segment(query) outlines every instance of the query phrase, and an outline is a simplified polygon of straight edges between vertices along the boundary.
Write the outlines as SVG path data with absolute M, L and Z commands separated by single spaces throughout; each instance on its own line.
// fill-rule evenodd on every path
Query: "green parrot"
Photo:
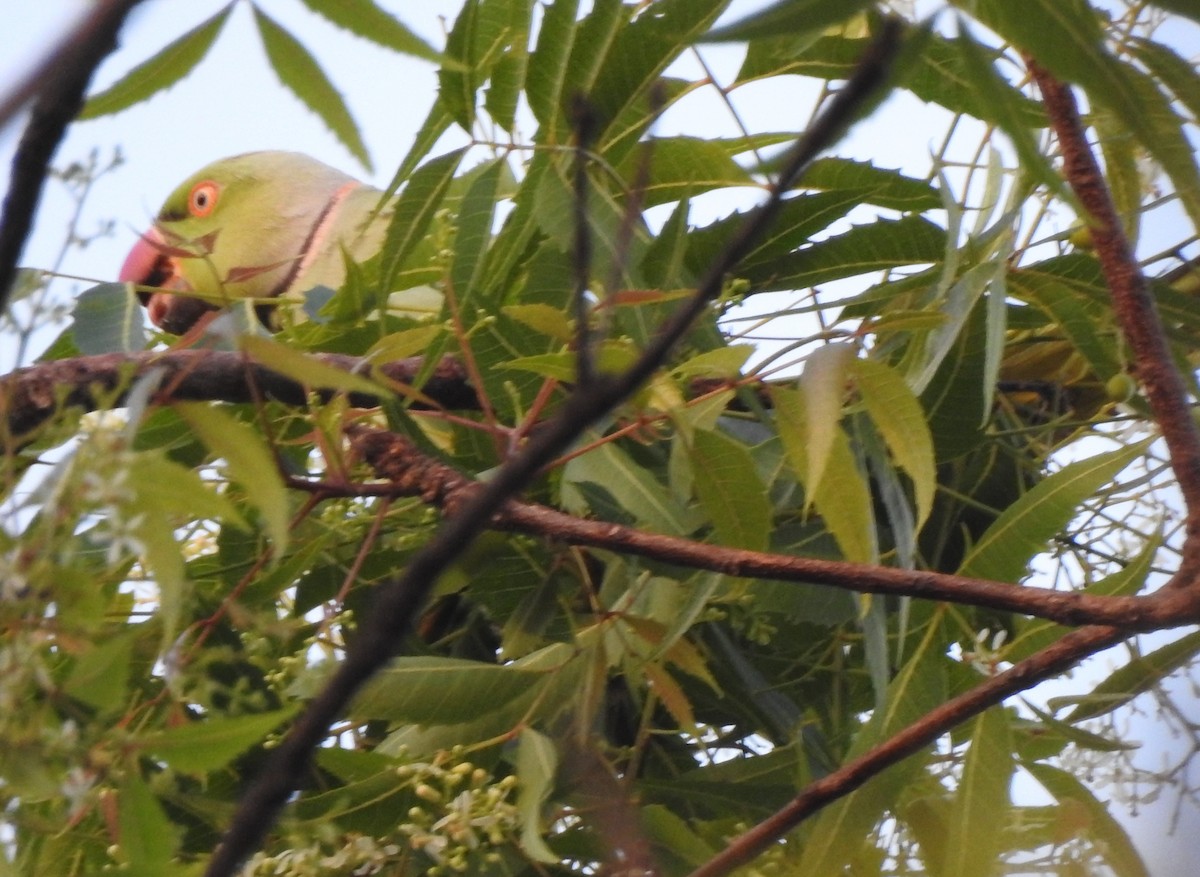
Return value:
M 380 250 L 392 211 L 386 206 L 380 211 L 380 191 L 304 154 L 282 151 L 260 151 L 219 160 L 197 171 L 169 195 L 150 230 L 141 236 L 125 260 L 118 278 L 136 284 L 151 321 L 166 333 L 184 334 L 208 312 L 242 299 L 298 299 L 317 286 L 339 289 L 345 277 L 345 255 L 361 263 Z M 271 326 L 272 305 L 261 303 L 255 308 L 263 323 Z

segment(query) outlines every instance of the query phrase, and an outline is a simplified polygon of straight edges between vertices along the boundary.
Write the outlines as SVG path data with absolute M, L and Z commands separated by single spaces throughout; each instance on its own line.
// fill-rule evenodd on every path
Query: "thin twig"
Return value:
M 13 160 L 9 189 L 0 219 L 0 312 L 6 307 L 19 261 L 38 206 L 50 162 L 68 125 L 82 108 L 89 83 L 100 62 L 115 48 L 117 35 L 130 11 L 141 0 L 103 0 L 71 31 L 0 106 L 0 129 L 30 98 L 34 98 L 30 119 L 19 143 Z

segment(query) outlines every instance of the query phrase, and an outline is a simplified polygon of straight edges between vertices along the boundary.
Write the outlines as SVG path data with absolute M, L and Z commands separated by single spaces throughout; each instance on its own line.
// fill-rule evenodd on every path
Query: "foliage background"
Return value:
M 65 665 L 58 668 L 58 673 L 62 674 L 62 678 L 67 679 L 66 683 L 60 679 L 56 679 L 54 684 L 55 686 L 64 685 L 68 686 L 66 692 L 68 697 L 74 696 L 79 697 L 83 696 L 83 690 L 87 689 L 92 683 L 92 678 L 83 676 L 84 671 L 71 671 L 70 667 Z M 115 554 L 120 554 L 120 545 L 119 540 L 115 540 L 113 531 L 102 529 L 105 527 L 112 527 L 113 524 L 120 521 L 120 515 L 114 515 L 111 513 L 106 517 L 97 518 L 95 523 L 96 533 L 91 534 L 100 536 L 101 541 L 107 540 L 109 545 L 118 545 L 118 550 Z M 122 502 L 127 500 L 120 494 L 115 495 L 108 493 L 103 493 L 103 490 L 100 495 L 96 495 L 96 497 L 89 497 L 88 501 L 91 505 L 88 506 L 88 511 L 94 509 L 100 509 L 112 511 L 119 508 Z M 127 806 L 133 806 L 130 801 L 146 800 L 144 798 L 139 799 L 140 792 L 136 780 L 126 779 L 126 786 L 122 788 L 116 797 L 121 801 L 125 801 Z M 95 801 L 104 799 L 104 792 L 103 783 L 96 783 L 98 784 L 85 790 L 86 794 L 83 796 L 89 795 L 93 796 L 84 802 L 90 807 L 95 807 L 95 810 L 87 810 L 93 817 L 103 809 Z M 110 489 L 115 489 L 120 486 L 118 474 L 120 470 L 107 470 L 101 469 L 97 471 L 101 481 L 101 485 L 105 491 L 110 491 Z M 126 649 L 126 645 L 115 644 L 109 647 L 113 652 L 112 660 L 116 662 L 116 666 L 121 666 L 131 667 L 137 672 L 138 666 L 131 663 L 123 663 L 121 662 L 132 661 L 122 649 Z M 754 643 L 756 636 L 761 636 L 768 637 L 773 634 L 768 631 L 755 631 L 751 626 L 757 623 L 762 624 L 762 618 L 754 618 L 755 612 L 750 610 L 750 618 L 745 620 L 745 624 L 751 625 L 750 630 L 739 630 L 740 633 L 746 633 L 749 637 L 749 642 Z M 979 623 L 979 619 L 972 619 L 961 625 L 965 629 L 961 631 L 963 635 L 968 637 L 964 641 L 970 643 L 970 639 L 967 635 L 982 628 L 983 625 Z M 87 628 L 91 623 L 89 613 L 95 612 L 96 606 L 84 603 L 83 607 L 79 609 L 80 615 L 80 622 Z M 187 576 L 188 581 L 195 581 L 199 578 L 196 574 L 204 564 L 203 558 L 198 558 L 192 561 L 193 565 Z M 181 168 L 177 168 L 168 172 L 168 179 L 172 181 L 179 176 L 179 170 L 184 170 L 189 169 L 199 163 L 199 161 L 188 161 Z M 246 695 L 251 699 L 246 703 L 242 703 L 238 709 L 251 709 L 251 711 L 258 709 L 262 709 L 264 704 L 254 702 L 254 697 Z M 196 504 L 196 497 L 192 494 L 180 495 L 182 496 L 177 500 L 180 505 Z M 184 699 L 187 702 L 203 702 L 197 692 L 189 691 Z M 215 506 L 209 511 L 216 516 L 225 515 L 229 515 L 228 507 L 219 507 Z M 78 666 L 91 665 L 95 665 L 95 655 L 90 655 L 86 661 L 78 660 Z M 124 677 L 117 673 L 113 679 L 117 679 L 122 681 L 122 685 L 131 684 L 131 680 L 136 673 L 129 677 Z M 258 131 L 262 131 L 262 125 L 254 126 L 249 125 L 242 126 L 242 130 Z M 155 480 L 155 475 L 160 473 L 155 473 L 152 471 L 144 476 L 151 482 L 158 483 L 162 482 Z M 173 501 L 170 497 L 160 500 L 168 505 L 162 507 L 161 511 L 170 511 L 169 504 Z M 191 452 L 191 458 L 189 462 L 197 462 L 198 460 L 196 449 Z M 668 677 L 660 677 L 660 685 L 668 685 Z M 145 855 L 160 855 L 163 851 L 146 851 Z M 121 689 L 121 695 L 117 693 L 109 692 L 114 698 L 118 698 L 125 693 L 124 689 Z M 89 524 L 93 521 L 91 517 L 80 518 L 85 524 Z M 876 681 L 881 678 L 877 676 L 882 672 L 878 664 L 875 668 L 876 674 Z M 221 685 L 216 685 L 209 694 L 214 696 L 218 689 L 221 689 Z M 222 701 L 221 705 L 221 709 L 225 709 L 229 708 L 229 701 Z M 320 347 L 328 349 L 326 344 L 313 343 L 313 347 Z M 259 734 L 259 729 L 247 724 L 246 728 L 253 728 L 254 734 Z M 188 451 L 180 451 L 177 449 L 186 460 L 188 456 Z M 125 639 L 117 638 L 112 642 L 117 643 L 126 642 Z M 367 114 L 368 118 L 379 118 L 379 114 Z M 76 673 L 76 678 L 72 684 L 70 680 L 72 672 Z M 245 12 L 244 7 L 241 7 L 238 13 L 245 17 Z M 115 777 L 120 775 L 120 770 L 114 770 L 112 775 Z M 160 186 L 153 191 L 162 191 L 167 186 Z M 264 584 L 262 589 L 270 591 L 270 585 Z M 1187 235 L 1178 235 L 1181 241 L 1186 240 Z M 987 728 L 980 728 L 978 733 L 983 733 L 989 730 Z M 215 659 L 221 655 L 220 651 L 214 651 Z M 885 167 L 890 167 L 890 162 L 880 162 Z M 228 692 L 222 691 L 221 696 L 223 698 L 228 696 Z M 733 533 L 732 541 L 737 541 L 738 535 Z M 253 549 L 243 547 L 240 551 L 253 551 Z M 266 513 L 265 507 L 260 507 L 259 512 Z M 868 686 L 862 688 L 863 693 L 870 690 Z M 714 436 L 721 436 L 721 432 L 713 432 Z M 712 505 L 709 505 L 708 513 L 712 513 Z M 227 542 L 234 537 L 226 535 Z M 114 459 L 119 459 L 119 457 L 114 457 L 108 462 L 112 463 Z M 187 83 L 178 87 L 181 89 L 186 87 Z M 227 551 L 233 551 L 228 545 L 226 547 Z M 1089 364 L 1093 366 L 1097 363 L 1093 361 Z M 94 740 L 88 745 L 96 745 Z M 241 21 L 242 26 L 246 24 L 245 20 Z M 845 607 L 841 608 L 842 613 L 846 611 Z M 100 448 L 101 451 L 113 450 Z M 852 624 L 847 630 L 854 629 Z M 995 621 L 989 621 L 989 624 L 995 624 Z M 105 703 L 106 707 L 110 707 L 111 704 Z M 161 789 L 156 789 L 156 792 L 161 793 Z M 300 343 L 304 344 L 306 340 L 301 340 Z M 193 77 L 193 80 L 200 76 L 198 72 L 197 77 Z M 371 522 L 365 521 L 364 526 Z M 28 798 L 30 794 L 26 793 L 25 797 Z M 80 467 L 83 467 L 83 463 L 79 463 Z M 138 494 L 139 500 L 143 496 Z M 726 533 L 725 536 L 730 536 L 730 533 Z M 1110 371 L 1113 366 L 1109 364 Z M 302 560 L 297 563 L 304 564 Z M 1063 734 L 1067 732 L 1060 729 Z M 161 644 L 156 641 L 156 646 Z M 212 684 L 210 679 L 207 684 Z M 673 718 L 678 719 L 678 714 Z M 94 697 L 100 697 L 100 695 L 94 695 Z M 91 704 L 93 708 L 97 704 Z M 148 805 L 152 811 L 152 805 Z M 877 140 L 883 137 L 876 137 Z M 205 159 L 211 156 L 204 156 Z M 197 415 L 203 418 L 204 415 Z M 122 671 L 123 674 L 129 671 Z M 865 678 L 862 683 L 865 685 Z M 275 134 L 270 134 L 269 138 Z M 223 426 L 225 421 L 221 421 Z M 596 499 L 592 499 L 594 504 Z M 143 667 L 143 669 L 148 669 L 148 667 Z M 86 697 L 83 697 L 84 701 L 86 701 Z M 233 702 L 236 703 L 236 697 Z M 1042 732 L 1046 730 L 1043 727 Z M 897 653 L 900 654 L 899 648 Z M 149 108 L 146 112 L 150 112 Z M 147 196 L 151 198 L 155 196 Z M 143 813 L 146 811 L 138 811 Z M 162 101 L 162 98 L 157 99 Z M 899 482 L 904 484 L 904 481 Z M 194 512 L 194 509 L 189 510 Z M 194 611 L 194 606 L 191 610 Z M 100 665 L 103 666 L 103 661 Z M 253 689 L 253 684 L 250 689 Z M 533 841 L 528 842 L 533 844 Z M 1101 355 L 1097 353 L 1096 356 Z M 893 446 L 893 453 L 895 451 Z M 497 614 L 504 614 L 498 612 Z

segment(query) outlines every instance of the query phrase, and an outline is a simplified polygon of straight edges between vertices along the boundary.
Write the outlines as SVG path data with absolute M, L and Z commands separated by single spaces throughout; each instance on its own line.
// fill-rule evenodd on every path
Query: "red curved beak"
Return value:
M 151 322 L 162 330 L 172 334 L 181 335 L 191 328 L 204 313 L 215 308 L 206 302 L 180 294 L 191 288 L 177 270 L 175 251 L 158 228 L 152 228 L 140 237 L 128 254 L 119 272 L 119 281 L 133 283 L 140 287 L 152 287 L 163 291 L 138 290 L 139 299 L 146 308 Z

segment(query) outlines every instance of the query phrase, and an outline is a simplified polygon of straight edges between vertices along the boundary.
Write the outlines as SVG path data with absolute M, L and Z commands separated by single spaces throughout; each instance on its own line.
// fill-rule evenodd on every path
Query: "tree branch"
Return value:
M 1130 633 L 1195 623 L 1200 614 L 1195 597 L 1179 592 L 1138 596 L 1097 596 L 1079 592 L 1057 591 L 928 571 L 902 569 L 717 546 L 683 538 L 647 532 L 616 523 L 582 519 L 542 505 L 510 500 L 493 517 L 489 525 L 494 529 L 522 532 L 576 545 L 596 547 L 691 568 L 708 570 L 735 576 L 819 584 L 856 592 L 915 597 L 990 608 L 1043 618 L 1066 625 L 1110 625 Z M 408 439 L 382 429 L 359 426 L 350 431 L 351 445 L 387 484 L 349 486 L 347 495 L 417 496 L 452 515 L 484 488 L 483 484 L 420 452 Z M 317 489 L 326 495 L 338 495 L 338 486 L 322 483 Z
M 1117 320 L 1134 355 L 1136 371 L 1166 442 L 1171 464 L 1187 507 L 1185 559 L 1200 564 L 1198 540 L 1200 536 L 1200 432 L 1192 418 L 1186 387 L 1174 361 L 1153 296 L 1133 254 L 1100 167 L 1089 147 L 1072 90 L 1032 60 L 1027 59 L 1028 67 L 1041 92 L 1049 118 L 1058 138 L 1063 156 L 1063 174 L 1088 213 L 1095 249 L 1110 292 Z
M 0 220 L 0 312 L 6 307 L 21 254 L 36 212 L 50 161 L 60 142 L 67 126 L 82 108 L 87 88 L 98 65 L 116 46 L 117 35 L 129 12 L 141 0 L 103 0 L 92 10 L 0 105 L 0 128 L 31 97 L 36 96 L 29 120 L 14 157 L 9 186 Z
M 157 403 L 181 400 L 252 402 L 259 398 L 252 391 L 286 404 L 301 405 L 307 401 L 309 391 L 302 383 L 252 361 L 240 352 L 204 350 L 174 350 L 131 354 L 114 353 L 47 362 L 17 370 L 0 378 L 0 429 L 9 446 L 19 445 L 39 426 L 64 408 L 77 407 L 87 411 L 122 405 L 129 389 L 139 377 L 158 370 L 162 375 Z M 387 393 L 386 384 L 391 381 L 401 393 L 419 377 L 425 362 L 419 357 L 376 365 L 363 358 L 336 354 L 312 354 L 313 360 L 354 374 L 373 374 L 382 384 L 379 396 L 363 393 L 350 393 L 351 405 L 374 408 Z M 448 356 L 440 361 L 417 392 L 414 408 L 478 408 L 478 400 L 461 364 Z
M 946 702 L 872 749 L 805 787 L 793 800 L 770 817 L 736 838 L 721 852 L 691 873 L 688 877 L 722 877 L 761 854 L 810 816 L 829 804 L 849 794 L 886 769 L 924 748 L 959 724 L 1043 680 L 1064 672 L 1085 658 L 1121 641 L 1126 636 L 1123 631 L 1107 627 L 1086 627 L 1070 633 L 1055 643 L 1009 669 L 981 683 L 973 689 Z

